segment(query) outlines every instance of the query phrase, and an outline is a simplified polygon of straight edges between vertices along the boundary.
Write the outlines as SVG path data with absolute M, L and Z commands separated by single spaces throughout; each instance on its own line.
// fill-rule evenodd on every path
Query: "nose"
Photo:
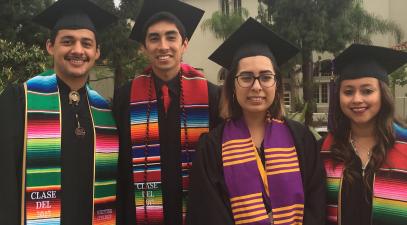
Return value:
M 253 85 L 252 86 L 252 90 L 256 91 L 260 91 L 262 89 L 259 79 L 255 79 Z
M 363 97 L 361 93 L 358 91 L 356 92 L 355 93 L 353 97 L 352 100 L 354 103 L 359 103 L 363 101 Z
M 72 47 L 71 53 L 76 54 L 83 54 L 84 50 L 84 49 L 82 45 L 79 41 L 78 41 L 74 43 Z
M 169 47 L 167 40 L 164 38 L 162 38 L 160 42 L 159 49 L 162 50 L 167 50 Z

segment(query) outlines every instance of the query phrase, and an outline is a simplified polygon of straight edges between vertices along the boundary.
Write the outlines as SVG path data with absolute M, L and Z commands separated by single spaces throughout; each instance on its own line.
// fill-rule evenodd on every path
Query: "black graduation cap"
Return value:
M 285 63 L 299 52 L 299 49 L 284 39 L 279 36 L 267 27 L 250 17 L 222 44 L 209 56 L 209 59 L 229 70 L 232 64 L 232 63 L 246 57 L 260 55 L 266 56 L 274 58 L 279 66 Z
M 144 0 L 143 5 L 136 19 L 129 38 L 142 43 L 144 42 L 143 30 L 146 22 L 155 14 L 161 12 L 167 12 L 172 14 L 178 18 L 185 27 L 186 37 L 190 40 L 204 13 L 204 11 L 200 9 L 180 1 L 176 0 Z
M 90 1 L 86 0 L 59 0 L 56 2 L 34 18 L 33 21 L 39 24 L 52 30 L 69 29 L 88 29 L 94 32 L 116 21 L 117 17 L 106 11 L 102 9 L 98 6 Z
M 383 47 L 369 45 L 353 44 L 346 49 L 334 59 L 334 72 L 339 76 L 339 80 L 351 79 L 355 79 L 363 77 L 373 77 L 383 81 L 388 82 L 388 75 L 403 65 L 407 63 L 407 53 L 405 52 Z

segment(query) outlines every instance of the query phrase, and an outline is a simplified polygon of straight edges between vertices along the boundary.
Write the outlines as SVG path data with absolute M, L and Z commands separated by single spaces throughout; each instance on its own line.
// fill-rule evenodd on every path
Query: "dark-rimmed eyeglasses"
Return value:
M 252 87 L 256 79 L 257 80 L 258 80 L 261 86 L 267 88 L 274 86 L 276 82 L 275 76 L 276 75 L 270 72 L 265 73 L 261 73 L 257 78 L 253 73 L 243 72 L 245 73 L 241 73 L 234 78 L 237 80 L 239 86 L 243 88 L 248 88 Z

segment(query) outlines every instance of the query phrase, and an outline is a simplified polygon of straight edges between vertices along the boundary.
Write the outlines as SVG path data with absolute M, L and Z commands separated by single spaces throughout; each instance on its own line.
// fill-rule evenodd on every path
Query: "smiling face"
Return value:
M 74 30 L 68 29 L 60 29 L 56 36 L 53 44 L 49 39 L 46 45 L 48 53 L 53 56 L 55 73 L 63 79 L 86 79 L 89 71 L 94 66 L 95 62 L 100 56 L 100 52 L 96 42 L 95 34 L 91 31 L 87 29 L 78 29 Z
M 265 87 L 261 85 L 258 79 L 255 80 L 252 86 L 248 87 L 242 87 L 239 84 L 237 78 L 234 82 L 236 98 L 238 103 L 242 109 L 243 115 L 247 116 L 251 116 L 253 115 L 265 117 L 267 111 L 273 103 L 275 96 L 276 90 L 276 86 L 275 84 L 269 87 Z M 250 57 L 242 58 L 239 62 L 236 77 L 243 74 L 250 74 L 257 78 L 262 75 L 271 74 L 275 74 L 275 71 L 271 61 L 268 57 L 262 56 L 254 56 Z
M 340 107 L 342 111 L 350 120 L 352 125 L 362 126 L 372 126 L 381 107 L 381 91 L 378 79 L 370 77 L 366 77 L 362 78 L 349 80 L 343 80 L 340 85 L 340 95 L 339 93 L 340 101 Z
M 186 49 L 188 44 L 187 40 L 183 41 L 181 36 L 175 24 L 170 22 L 164 21 L 160 21 L 153 24 L 147 29 L 145 41 L 145 46 L 143 46 L 144 53 L 147 55 L 151 64 L 153 70 L 156 75 L 165 80 L 173 78 L 178 72 L 180 68 L 182 57 Z

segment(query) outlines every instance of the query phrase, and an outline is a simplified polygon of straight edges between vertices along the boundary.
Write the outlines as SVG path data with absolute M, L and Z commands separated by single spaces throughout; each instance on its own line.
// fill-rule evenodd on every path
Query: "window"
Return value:
M 290 106 L 291 100 L 291 93 L 288 91 L 284 91 L 284 96 L 283 94 L 284 101 L 284 105 L 286 106 Z
M 314 98 L 316 103 L 328 103 L 328 83 L 322 83 L 314 87 Z

